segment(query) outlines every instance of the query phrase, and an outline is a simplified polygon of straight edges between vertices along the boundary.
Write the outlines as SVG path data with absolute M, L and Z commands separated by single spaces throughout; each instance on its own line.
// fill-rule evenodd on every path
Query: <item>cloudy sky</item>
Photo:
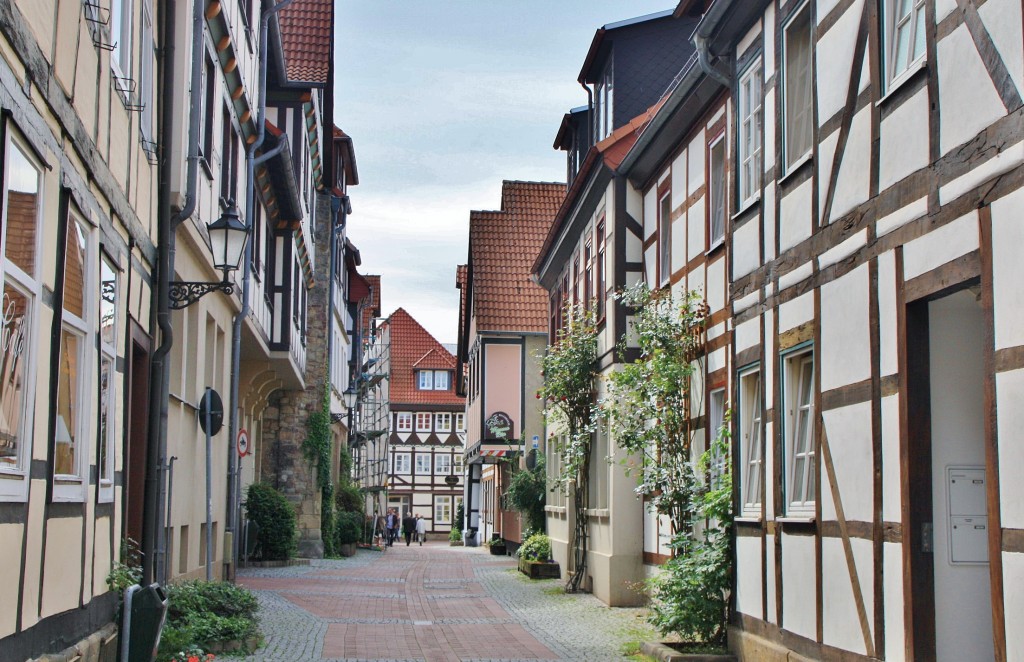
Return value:
M 586 95 L 576 80 L 595 31 L 604 24 L 673 8 L 676 2 L 664 0 L 337 0 L 336 61 L 336 123 L 353 138 L 361 183 L 350 191 L 354 211 L 348 235 L 362 253 L 362 273 L 382 275 L 383 314 L 402 306 L 442 343 L 457 340 L 458 292 L 454 287 L 456 265 L 466 262 L 469 210 L 500 208 L 501 180 L 565 181 L 565 156 L 551 147 L 563 114 L 571 107 L 586 104 Z

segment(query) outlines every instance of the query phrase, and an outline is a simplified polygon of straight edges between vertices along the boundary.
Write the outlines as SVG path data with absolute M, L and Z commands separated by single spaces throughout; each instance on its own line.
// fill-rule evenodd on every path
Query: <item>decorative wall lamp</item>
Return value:
M 207 293 L 214 291 L 220 291 L 230 295 L 234 292 L 234 283 L 229 280 L 229 273 L 237 269 L 244 250 L 248 234 L 248 228 L 240 219 L 234 200 L 228 200 L 221 216 L 207 226 L 213 255 L 214 268 L 223 271 L 223 281 L 217 282 L 171 281 L 169 291 L 170 309 L 182 309 L 194 303 Z

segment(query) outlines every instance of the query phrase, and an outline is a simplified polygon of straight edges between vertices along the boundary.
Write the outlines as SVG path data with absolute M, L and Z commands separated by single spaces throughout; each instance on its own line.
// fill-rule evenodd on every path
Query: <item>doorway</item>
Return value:
M 133 322 L 131 326 L 131 332 L 126 380 L 126 392 L 125 449 L 123 457 L 125 516 L 125 535 L 138 543 L 142 543 L 143 537 L 147 445 L 148 441 L 148 411 L 150 368 L 149 337 Z

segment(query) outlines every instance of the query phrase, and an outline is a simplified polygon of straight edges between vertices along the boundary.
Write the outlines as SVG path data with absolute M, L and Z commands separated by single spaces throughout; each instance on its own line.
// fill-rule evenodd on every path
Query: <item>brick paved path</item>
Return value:
M 333 661 L 342 660 L 423 660 L 430 662 L 474 660 L 621 660 L 623 644 L 652 637 L 638 609 L 609 609 L 590 595 L 562 595 L 559 580 L 531 581 L 516 571 L 514 558 L 491 556 L 486 548 L 455 548 L 439 543 L 408 547 L 400 543 L 384 552 L 361 551 L 351 559 L 315 561 L 311 565 L 276 569 L 242 569 L 237 582 L 255 591 L 261 603 L 261 622 L 268 645 L 247 659 L 253 662 Z

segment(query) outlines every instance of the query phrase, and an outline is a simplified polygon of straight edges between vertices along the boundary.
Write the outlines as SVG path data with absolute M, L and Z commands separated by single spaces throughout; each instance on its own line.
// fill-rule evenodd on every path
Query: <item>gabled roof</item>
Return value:
M 292 4 L 281 10 L 279 20 L 282 47 L 285 63 L 285 73 L 289 82 L 301 82 L 323 85 L 328 83 L 331 54 L 333 14 L 332 0 L 295 0 Z
M 592 70 L 596 62 L 602 54 L 602 49 L 607 33 L 613 31 L 647 22 L 673 16 L 672 9 L 607 24 L 597 30 L 593 39 L 578 77 L 580 83 L 592 82 L 595 74 Z
M 395 404 L 418 405 L 422 404 L 464 406 L 465 400 L 456 394 L 454 388 L 455 379 L 450 379 L 448 391 L 418 390 L 415 371 L 419 369 L 441 369 L 454 370 L 456 365 L 455 357 L 404 309 L 399 307 L 388 319 L 390 355 L 389 398 L 393 408 Z
M 464 305 L 464 315 L 475 314 L 477 331 L 514 331 L 540 334 L 547 330 L 547 292 L 529 280 L 531 267 L 565 194 L 565 183 L 504 181 L 502 189 L 502 205 L 500 211 L 471 211 L 468 275 L 469 297 Z

